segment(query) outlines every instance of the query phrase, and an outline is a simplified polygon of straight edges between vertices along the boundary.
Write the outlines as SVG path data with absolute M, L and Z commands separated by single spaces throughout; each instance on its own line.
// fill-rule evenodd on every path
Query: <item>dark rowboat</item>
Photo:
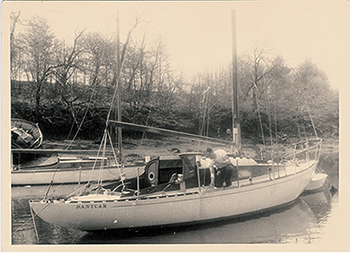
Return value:
M 38 148 L 42 145 L 43 137 L 42 133 L 38 125 L 38 124 L 33 123 L 25 120 L 19 119 L 14 119 L 16 118 L 12 119 L 11 120 L 11 148 L 15 149 L 16 148 L 28 149 L 29 148 Z

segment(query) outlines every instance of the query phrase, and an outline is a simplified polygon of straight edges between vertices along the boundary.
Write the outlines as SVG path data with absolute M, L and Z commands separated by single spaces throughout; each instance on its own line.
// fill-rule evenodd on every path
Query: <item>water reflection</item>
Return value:
M 146 229 L 137 231 L 131 230 L 89 233 L 82 237 L 80 243 L 89 244 L 107 243 L 130 244 L 188 244 L 211 243 L 215 244 L 234 243 L 266 243 L 309 242 L 321 237 L 312 231 L 316 228 L 317 220 L 313 212 L 310 208 L 307 203 L 299 199 L 291 206 L 268 214 L 266 213 L 260 216 L 248 217 L 239 220 L 237 219 L 215 223 L 187 227 L 171 228 Z
M 333 198 L 327 188 L 319 192 L 301 196 L 293 205 L 273 212 L 237 219 L 191 226 L 172 228 L 152 228 L 137 230 L 119 230 L 89 233 L 77 230 L 60 228 L 49 224 L 38 218 L 35 219 L 38 236 L 41 241 L 37 241 L 29 207 L 28 199 L 13 199 L 12 204 L 13 228 L 15 232 L 13 235 L 13 244 L 129 244 L 186 244 L 213 243 L 217 244 L 224 243 L 314 243 L 321 241 L 322 231 L 330 214 Z M 26 221 L 28 221 L 22 229 L 18 230 Z

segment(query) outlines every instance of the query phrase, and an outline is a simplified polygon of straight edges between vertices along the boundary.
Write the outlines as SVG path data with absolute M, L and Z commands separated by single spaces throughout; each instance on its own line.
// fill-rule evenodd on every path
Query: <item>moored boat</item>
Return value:
M 22 149 L 31 148 L 38 148 L 42 145 L 43 137 L 42 133 L 38 125 L 38 124 L 33 123 L 25 120 L 15 118 L 11 118 L 11 147 L 14 148 L 24 148 Z
M 235 157 L 230 158 L 231 162 L 241 171 L 249 171 L 249 177 L 242 179 L 233 179 L 233 184 L 228 187 L 214 188 L 208 184 L 210 176 L 208 167 L 209 159 L 205 158 L 199 153 L 180 154 L 173 157 L 162 157 L 149 161 L 140 177 L 136 177 L 125 181 L 121 180 L 111 184 L 103 185 L 91 190 L 85 190 L 75 195 L 64 198 L 30 201 L 30 206 L 40 218 L 50 223 L 65 227 L 89 231 L 111 229 L 200 223 L 255 213 L 289 204 L 299 197 L 314 175 L 319 156 L 321 140 L 317 140 L 316 143 L 287 157 L 280 164 L 266 163 L 258 164 L 254 160 Z M 247 163 L 240 165 L 243 160 Z
M 112 164 L 108 158 L 102 157 L 49 157 L 47 160 L 52 162 L 48 164 L 19 167 L 15 166 L 11 172 L 11 185 L 14 186 L 39 185 L 60 184 L 75 184 L 103 181 L 120 180 L 120 174 L 123 177 L 130 178 L 135 177 L 135 167 L 140 167 L 140 172 L 142 172 L 142 164 L 137 165 L 133 164 L 125 165 L 122 169 L 120 165 Z M 103 168 L 99 169 L 102 166 L 103 164 Z M 97 168 L 94 170 L 91 168 Z
M 321 173 L 316 173 L 313 177 L 308 185 L 306 186 L 305 191 L 313 191 L 320 190 L 324 185 L 327 178 L 327 174 Z

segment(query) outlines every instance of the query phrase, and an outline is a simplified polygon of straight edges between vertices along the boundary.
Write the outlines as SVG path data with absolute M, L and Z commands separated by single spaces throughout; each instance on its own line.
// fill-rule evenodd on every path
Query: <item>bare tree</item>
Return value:
M 83 34 L 83 31 L 76 34 L 72 46 L 68 46 L 63 39 L 57 46 L 57 50 L 55 60 L 56 60 L 55 64 L 55 68 L 53 68 L 52 73 L 54 77 L 56 82 L 62 87 L 62 90 L 67 90 L 66 86 L 69 81 L 75 73 L 80 67 L 80 61 L 81 61 L 79 57 L 83 54 L 84 50 L 80 43 L 81 38 Z
M 21 48 L 20 43 L 16 37 L 15 35 L 16 27 L 17 23 L 21 23 L 19 18 L 21 13 L 20 11 L 17 12 L 11 12 L 10 17 L 10 22 L 11 20 L 10 27 L 10 52 L 11 72 L 11 79 L 13 80 L 18 79 L 16 80 L 20 79 L 20 71 L 21 61 L 20 56 L 21 56 L 20 52 Z
M 267 75 L 273 71 L 276 67 L 273 60 L 273 54 L 271 49 L 261 44 L 258 44 L 254 47 L 252 55 L 246 54 L 246 68 L 249 72 L 249 83 L 246 95 L 247 97 L 250 93 L 252 96 L 252 101 L 253 105 L 252 110 L 257 112 L 259 118 L 259 122 L 263 143 L 265 144 L 264 130 L 261 116 L 261 112 L 259 100 L 266 90 L 263 85 L 267 83 L 263 82 Z
M 116 42 L 109 37 L 102 35 L 99 33 L 89 33 L 84 35 L 81 39 L 82 49 L 84 51 L 80 58 L 79 63 L 79 69 L 88 78 L 89 89 L 94 90 L 99 86 L 102 86 L 110 89 L 114 89 L 113 84 L 114 68 L 116 56 Z M 102 95 L 106 100 L 106 96 L 110 96 L 110 92 L 109 94 L 104 94 Z
M 37 122 L 40 118 L 40 112 L 39 114 L 40 107 L 41 91 L 43 85 L 52 73 L 53 65 L 54 65 L 53 61 L 57 42 L 54 35 L 51 31 L 49 26 L 46 20 L 38 16 L 28 19 L 25 25 L 27 29 L 21 36 L 23 41 L 25 58 L 24 61 L 25 65 L 24 69 L 27 76 L 28 81 L 35 83 L 35 105 L 34 116 Z
M 328 79 L 325 73 L 317 68 L 317 66 L 311 62 L 311 60 L 307 59 L 295 69 L 293 75 L 295 99 L 295 103 L 297 106 L 297 113 L 296 118 L 303 132 L 305 128 L 312 128 L 317 136 L 317 130 L 322 131 L 322 127 L 327 120 L 325 120 L 333 109 L 332 105 L 333 98 Z
M 80 56 L 83 54 L 84 50 L 80 42 L 82 36 L 84 31 L 78 33 L 76 33 L 72 46 L 68 46 L 63 39 L 57 46 L 57 50 L 55 60 L 55 66 L 52 70 L 52 75 L 59 87 L 59 95 L 62 100 L 67 104 L 71 111 L 74 121 L 78 125 L 77 119 L 76 119 L 73 107 L 73 102 L 77 100 L 83 94 L 79 93 L 75 93 L 73 88 L 74 82 L 71 82 L 72 77 L 80 67 Z

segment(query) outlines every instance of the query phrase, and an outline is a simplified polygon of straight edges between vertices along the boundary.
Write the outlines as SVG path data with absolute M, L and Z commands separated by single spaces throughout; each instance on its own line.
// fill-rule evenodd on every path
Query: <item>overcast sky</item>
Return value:
M 57 37 L 72 40 L 75 30 L 99 31 L 103 34 L 113 35 L 116 31 L 116 17 L 119 12 L 121 41 L 124 42 L 127 33 L 134 23 L 136 16 L 141 15 L 141 19 L 146 22 L 139 25 L 133 34 L 135 39 L 139 39 L 146 32 L 150 43 L 156 36 L 160 36 L 166 44 L 173 68 L 184 73 L 185 77 L 189 77 L 195 73 L 228 65 L 232 58 L 232 41 L 231 10 L 235 11 L 236 15 L 237 37 L 237 49 L 238 55 L 247 52 L 252 52 L 253 46 L 257 43 L 270 45 L 275 53 L 281 55 L 289 66 L 295 67 L 308 58 L 327 74 L 332 87 L 338 88 L 344 85 L 349 85 L 350 41 L 350 7 L 348 1 L 279 1 L 211 2 L 80 2 L 36 2 L 6 2 L 2 5 L 4 21 L 11 11 L 21 11 L 21 19 L 37 14 L 47 19 Z

